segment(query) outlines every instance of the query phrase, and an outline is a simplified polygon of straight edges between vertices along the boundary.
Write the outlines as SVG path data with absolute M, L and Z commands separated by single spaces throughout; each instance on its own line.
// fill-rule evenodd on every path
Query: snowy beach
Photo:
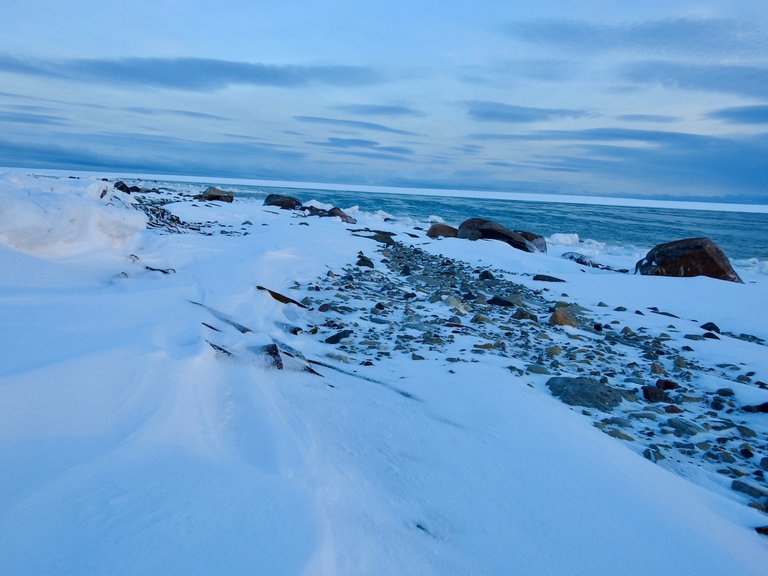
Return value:
M 4 574 L 672 574 L 762 574 L 768 561 L 768 514 L 768 416 L 756 409 L 768 401 L 768 279 L 763 262 L 734 263 L 743 284 L 714 279 L 643 276 L 584 265 L 560 256 L 580 247 L 572 235 L 548 236 L 548 253 L 525 253 L 499 241 L 427 237 L 428 222 L 398 221 L 342 205 L 350 221 L 264 205 L 260 198 L 217 203 L 193 198 L 205 188 L 186 187 L 120 192 L 112 175 L 37 178 L 19 170 L 0 173 L 0 322 L 4 334 L 0 369 L 0 572 Z M 636 255 L 594 253 L 601 265 L 634 270 Z M 573 323 L 555 320 L 561 310 Z

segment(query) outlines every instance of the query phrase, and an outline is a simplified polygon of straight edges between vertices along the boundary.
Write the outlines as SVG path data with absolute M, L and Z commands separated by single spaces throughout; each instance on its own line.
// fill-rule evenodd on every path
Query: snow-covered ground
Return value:
M 731 489 L 731 478 L 686 458 L 653 464 L 630 442 L 604 434 L 578 407 L 567 406 L 548 393 L 542 373 L 509 370 L 515 355 L 472 354 L 461 348 L 421 349 L 422 360 L 392 351 L 393 342 L 370 343 L 371 366 L 353 360 L 355 347 L 323 342 L 334 330 L 320 304 L 332 303 L 339 322 L 365 324 L 356 310 L 377 305 L 343 289 L 345 274 L 377 285 L 386 273 L 386 256 L 375 242 L 349 229 L 387 229 L 406 245 L 509 278 L 542 294 L 575 302 L 606 325 L 614 321 L 637 332 L 669 330 L 673 346 L 691 345 L 687 363 L 703 367 L 690 382 L 708 393 L 727 384 L 735 393 L 731 418 L 753 430 L 754 468 L 768 448 L 766 414 L 745 414 L 740 407 L 768 401 L 768 392 L 755 384 L 768 376 L 767 347 L 741 339 L 685 340 L 703 321 L 715 322 L 724 331 L 768 340 L 768 276 L 758 270 L 740 269 L 745 285 L 714 280 L 643 277 L 589 269 L 557 256 L 568 249 L 568 238 L 551 254 L 525 254 L 500 243 L 427 238 L 422 231 L 357 212 L 354 227 L 333 218 L 306 218 L 256 202 L 210 203 L 183 201 L 164 206 L 184 222 L 201 223 L 201 233 L 148 229 L 136 199 L 95 178 L 33 178 L 17 171 L 0 174 L 0 575 L 125 574 L 410 574 L 759 575 L 768 563 L 768 538 L 754 532 L 768 517 L 746 504 L 755 500 Z M 274 342 L 293 354 L 278 371 L 261 350 Z M 546 328 L 558 343 L 595 337 L 578 329 Z M 308 304 L 308 308 L 279 302 L 259 285 Z M 414 301 L 436 316 L 443 311 L 419 292 Z M 748 472 L 743 461 L 744 481 L 766 491 L 765 480 Z M 533 274 L 553 274 L 566 282 L 544 286 Z M 635 261 L 617 254 L 604 263 L 631 268 Z M 359 251 L 371 258 L 376 268 L 355 267 Z M 715 442 L 716 432 L 706 432 L 695 439 Z M 650 306 L 678 317 L 648 313 Z M 686 404 L 683 415 L 700 413 Z

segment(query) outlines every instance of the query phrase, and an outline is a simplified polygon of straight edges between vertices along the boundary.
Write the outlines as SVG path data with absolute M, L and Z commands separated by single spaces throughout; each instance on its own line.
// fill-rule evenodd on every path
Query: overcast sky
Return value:
M 768 2 L 764 0 L 577 2 L 558 1 L 356 0 L 160 0 L 127 2 L 0 0 L 0 165 L 204 175 L 385 185 L 643 196 L 707 197 L 768 203 Z

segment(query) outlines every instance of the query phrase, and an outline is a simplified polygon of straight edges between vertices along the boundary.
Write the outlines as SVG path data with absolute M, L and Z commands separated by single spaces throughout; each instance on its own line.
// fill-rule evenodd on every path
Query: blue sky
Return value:
M 528 2 L 504 1 L 255 1 L 139 0 L 118 4 L 91 1 L 41 2 L 0 0 L 4 34 L 0 35 L 0 165 L 204 175 L 382 185 L 662 197 L 705 198 L 768 203 L 768 4 L 763 1 Z

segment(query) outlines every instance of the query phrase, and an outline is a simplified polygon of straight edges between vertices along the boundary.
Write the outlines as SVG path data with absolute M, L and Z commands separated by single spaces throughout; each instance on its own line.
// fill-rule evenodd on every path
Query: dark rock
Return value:
M 326 338 L 324 343 L 333 344 L 338 344 L 342 340 L 352 335 L 354 331 L 346 329 Z
M 358 266 L 365 267 L 374 268 L 374 264 L 372 260 L 364 255 L 360 254 L 358 260 L 356 264 Z
M 719 340 L 720 338 L 713 332 L 705 332 L 703 336 L 704 339 L 708 339 Z
M 542 274 L 538 274 L 533 276 L 533 280 L 535 281 L 552 282 L 565 282 L 564 280 L 551 276 Z
M 656 387 L 662 390 L 673 390 L 678 388 L 679 384 L 671 380 L 665 379 L 658 379 L 656 382 Z
M 337 207 L 335 207 L 328 211 L 328 216 L 335 216 L 340 218 L 344 223 L 351 224 L 356 224 L 357 222 L 355 219 L 348 215 L 341 209 Z
M 669 403 L 673 403 L 671 397 L 664 391 L 654 386 L 643 386 L 642 389 L 643 396 L 645 400 L 652 403 L 661 402 Z
M 735 491 L 746 494 L 755 498 L 763 498 L 768 497 L 768 491 L 739 480 L 734 480 L 732 483 L 731 488 Z
M 226 192 L 214 187 L 209 187 L 202 193 L 194 197 L 196 200 L 209 201 L 220 201 L 232 203 L 234 199 L 234 192 Z
M 127 194 L 131 194 L 131 190 L 130 187 L 121 180 L 114 183 L 113 186 L 117 190 Z
M 498 296 L 494 296 L 488 300 L 487 304 L 504 307 L 511 307 L 516 305 L 512 302 L 511 301 Z
M 719 334 L 721 333 L 721 331 L 717 325 L 711 322 L 708 322 L 701 325 L 702 330 Z
M 546 384 L 554 396 L 560 398 L 565 404 L 593 408 L 608 412 L 620 404 L 622 400 L 622 394 L 615 389 L 591 379 L 582 377 L 575 378 L 567 377 L 555 377 L 549 379 Z
M 768 413 L 768 402 L 766 402 L 758 405 L 744 406 L 743 409 L 745 412 L 754 413 Z
M 482 280 L 493 280 L 496 278 L 495 277 L 491 272 L 487 270 L 483 270 L 479 275 L 479 279 Z
M 457 237 L 458 233 L 458 229 L 454 227 L 444 224 L 436 223 L 432 224 L 427 232 L 427 236 L 434 239 L 441 237 L 453 238 Z
M 539 251 L 533 243 L 518 233 L 512 231 L 499 224 L 485 219 L 477 218 L 473 218 L 463 222 L 458 229 L 457 237 L 463 239 L 473 240 L 485 239 L 500 240 L 519 250 L 532 253 Z
M 678 414 L 683 412 L 683 410 L 677 406 L 673 404 L 669 404 L 664 407 L 664 411 L 669 414 Z
M 543 236 L 533 232 L 526 231 L 514 230 L 515 233 L 518 234 L 527 240 L 536 248 L 538 252 L 547 253 L 547 248 L 546 241 Z
M 704 276 L 741 283 L 742 281 L 731 265 L 727 257 L 713 241 L 707 238 L 690 238 L 658 245 L 651 249 L 645 257 L 636 264 L 635 272 L 644 275 L 683 277 Z
M 518 307 L 513 316 L 514 320 L 531 320 L 538 323 L 538 319 L 536 315 L 523 308 Z
M 276 194 L 270 194 L 265 198 L 263 206 L 274 206 L 283 209 L 295 209 L 299 208 L 303 205 L 300 200 L 294 197 L 287 196 Z

